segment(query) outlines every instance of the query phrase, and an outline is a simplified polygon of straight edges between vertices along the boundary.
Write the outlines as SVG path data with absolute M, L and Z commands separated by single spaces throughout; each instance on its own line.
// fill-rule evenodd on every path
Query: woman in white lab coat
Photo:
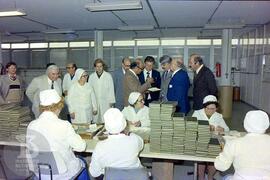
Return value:
M 132 92 L 129 96 L 129 97 L 128 101 L 130 105 L 124 108 L 122 111 L 126 120 L 132 125 L 136 127 L 144 127 L 149 128 L 150 126 L 149 113 L 149 109 L 148 107 L 144 105 L 144 99 L 141 93 L 137 92 Z
M 254 110 L 248 112 L 245 117 L 244 122 L 244 129 L 248 132 L 245 136 L 228 141 L 227 141 L 223 150 L 215 160 L 215 166 L 217 170 L 224 171 L 229 169 L 232 164 L 235 170 L 234 175 L 226 178 L 226 180 L 270 180 L 270 137 L 268 134 L 264 134 L 269 127 L 269 119 L 268 114 L 260 110 Z
M 80 68 L 76 70 L 75 77 L 75 81 L 70 88 L 68 94 L 67 102 L 71 118 L 71 122 L 74 123 L 91 123 L 93 120 L 93 115 L 97 114 L 97 107 L 96 98 L 93 90 L 91 86 L 87 82 L 88 75 L 86 71 Z
M 120 168 L 137 168 L 142 166 L 138 157 L 139 152 L 143 149 L 143 141 L 140 137 L 135 134 L 131 133 L 128 135 L 123 132 L 127 124 L 125 119 L 123 115 L 118 108 L 111 108 L 104 113 L 105 128 L 109 134 L 107 139 L 102 141 L 98 142 L 93 153 L 89 169 L 90 174 L 94 177 L 98 177 L 105 173 L 105 167 Z
M 33 161 L 29 161 L 32 159 L 27 160 L 35 165 L 29 167 L 38 177 L 37 165 L 35 160 L 37 152 L 51 152 L 53 155 L 58 171 L 58 172 L 53 171 L 53 179 L 58 179 L 60 180 L 65 179 L 69 179 L 75 175 L 82 167 L 86 167 L 83 161 L 76 157 L 73 151 L 81 152 L 85 150 L 86 146 L 85 142 L 74 130 L 69 122 L 58 118 L 60 112 L 64 105 L 64 99 L 59 96 L 55 89 L 48 90 L 40 91 L 40 108 L 41 112 L 42 112 L 38 118 L 30 123 L 27 128 L 26 142 L 29 153 L 30 151 L 29 157 L 33 158 Z M 42 180 L 50 179 L 49 174 L 45 175 L 43 174 L 41 178 Z M 86 168 L 83 172 L 87 174 Z M 88 178 L 84 177 L 86 179 L 90 179 Z
M 100 123 L 104 122 L 103 118 L 103 114 L 111 107 L 112 107 L 115 102 L 114 86 L 113 81 L 111 74 L 105 71 L 104 70 L 105 63 L 100 59 L 96 59 L 94 63 L 95 71 L 95 72 L 90 75 L 88 82 L 93 89 L 96 96 L 97 103 L 98 109 L 97 115 L 93 118 L 95 123 Z
M 205 120 L 209 122 L 211 132 L 212 131 L 214 131 L 218 133 L 224 133 L 224 131 L 229 131 L 229 129 L 224 120 L 222 114 L 221 114 L 215 111 L 217 111 L 218 104 L 217 99 L 216 97 L 212 95 L 209 95 L 205 97 L 203 101 L 203 109 L 194 111 L 193 115 L 192 116 L 197 118 L 199 120 Z M 198 166 L 198 172 L 199 180 L 204 180 L 205 178 L 205 170 L 207 166 L 208 172 L 208 180 L 213 180 L 213 177 L 216 171 L 215 167 L 214 167 L 213 163 L 199 163 Z

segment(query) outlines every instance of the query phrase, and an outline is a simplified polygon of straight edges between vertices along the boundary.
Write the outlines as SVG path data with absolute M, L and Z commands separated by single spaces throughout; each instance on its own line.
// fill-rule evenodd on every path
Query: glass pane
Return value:
M 4 49 L 10 49 L 11 45 L 9 44 L 1 44 L 1 48 Z
M 188 39 L 187 41 L 187 45 L 211 45 L 211 40 L 209 39 Z
M 112 46 L 112 41 L 103 41 L 103 46 L 106 47 Z
M 266 27 L 265 36 L 265 40 L 264 53 L 270 53 L 270 22 Z M 267 45 L 266 43 L 267 41 Z
M 103 59 L 108 68 L 108 71 L 111 67 L 111 59 L 112 61 L 111 56 L 111 48 L 109 47 L 104 47 L 103 50 Z
M 159 40 L 137 40 L 137 46 L 158 46 L 159 44 Z
M 90 43 L 89 41 L 85 41 L 83 42 L 70 42 L 69 46 L 72 47 L 89 47 Z
M 30 43 L 30 48 L 48 48 L 48 43 Z
M 46 65 L 48 61 L 48 51 L 46 50 L 32 50 L 31 57 L 32 55 L 32 58 L 31 67 L 36 68 L 46 68 Z
M 29 43 L 13 43 L 15 44 L 11 44 L 11 48 L 14 49 L 24 49 L 29 48 Z
M 5 65 L 9 62 L 11 61 L 10 52 L 10 50 L 2 50 L 2 62 L 3 60 L 2 64 Z
M 13 56 L 12 61 L 16 62 L 17 66 L 20 68 L 25 68 L 29 67 L 30 52 L 27 50 L 14 50 L 13 52 Z
M 255 37 L 256 31 L 255 30 L 249 33 L 249 56 L 254 56 L 255 54 Z
M 67 50 L 65 49 L 51 49 L 50 52 L 50 61 L 51 63 L 55 63 L 58 67 L 62 68 L 66 68 L 65 67 L 67 60 Z
M 77 67 L 80 67 L 86 70 L 89 68 L 89 50 L 87 49 L 71 49 L 70 52 L 70 59 L 69 57 L 68 62 L 72 62 L 76 63 Z
M 135 46 L 135 41 L 114 41 L 113 44 L 115 46 Z
M 222 61 L 222 49 L 220 48 L 214 48 L 214 64 L 219 63 L 223 62 Z
M 190 55 L 195 53 L 201 56 L 205 65 L 208 67 L 209 67 L 210 63 L 210 48 L 188 48 L 188 57 L 190 57 Z
M 52 48 L 63 48 L 68 47 L 68 42 L 51 42 L 53 43 L 49 43 L 49 47 Z
M 258 55 L 263 53 L 263 47 L 264 41 L 263 43 L 264 39 L 264 27 L 261 27 L 257 29 L 256 34 L 256 43 L 255 41 L 256 45 L 256 54 Z
M 94 58 L 94 47 L 90 47 L 90 53 L 89 58 L 90 60 L 89 65 L 89 69 L 92 70 L 93 70 L 94 66 L 93 64 L 95 59 Z M 92 42 L 91 41 L 91 43 L 92 43 Z
M 183 39 L 179 40 L 161 40 L 161 45 L 175 45 L 177 46 L 181 45 L 185 45 L 185 40 Z
M 119 68 L 120 66 L 121 68 L 122 59 L 125 57 L 129 57 L 132 61 L 134 58 L 134 49 L 132 48 L 121 48 L 117 47 L 119 48 L 115 48 L 115 69 Z
M 213 39 L 213 45 L 222 45 L 222 40 L 220 39 Z
M 159 63 L 158 59 L 159 61 L 158 52 L 158 48 L 139 48 L 138 51 L 138 56 L 144 60 L 146 57 L 147 56 L 153 56 L 155 59 L 155 63 L 156 61 L 155 66 L 157 69 L 158 65 L 158 61 Z

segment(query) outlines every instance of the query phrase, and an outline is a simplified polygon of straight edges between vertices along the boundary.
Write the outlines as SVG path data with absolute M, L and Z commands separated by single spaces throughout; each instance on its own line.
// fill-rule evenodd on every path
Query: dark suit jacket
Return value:
M 189 78 L 187 72 L 183 70 L 179 70 L 179 71 L 175 73 L 173 77 L 172 77 L 168 86 L 168 88 L 167 97 L 168 101 L 177 101 L 178 103 L 176 110 L 177 112 L 181 112 L 186 114 L 189 112 L 190 108 L 188 97 L 188 90 L 190 86 Z
M 121 110 L 124 108 L 124 101 L 123 84 L 124 74 L 122 68 L 120 68 L 118 69 L 112 73 L 112 75 L 114 83 L 114 88 L 115 96 L 116 100 L 115 107 Z
M 208 95 L 212 95 L 217 96 L 218 92 L 218 90 L 216 84 L 215 78 L 213 74 L 210 69 L 205 66 L 203 66 L 199 72 L 193 80 L 193 108 L 194 110 L 198 110 L 203 108 L 203 101 L 204 97 Z
M 128 100 L 129 96 L 131 92 L 140 92 L 141 94 L 145 94 L 144 93 L 147 89 L 151 87 L 151 84 L 147 82 L 142 85 L 141 84 L 138 78 L 139 77 L 135 75 L 130 71 L 132 70 L 128 70 L 125 74 L 123 82 L 124 96 L 124 105 L 127 106 L 129 105 Z
M 156 70 L 153 69 L 152 72 L 152 78 L 153 78 L 155 82 L 151 84 L 152 87 L 156 87 L 160 89 L 161 85 L 161 78 L 160 73 Z M 151 99 L 145 99 L 145 105 L 147 105 L 147 107 L 149 103 L 156 100 L 159 100 L 160 95 L 160 91 L 155 91 L 157 92 L 150 92 L 150 95 Z M 142 71 L 139 75 L 139 79 L 142 85 L 143 84 L 145 83 L 145 77 L 143 72 Z

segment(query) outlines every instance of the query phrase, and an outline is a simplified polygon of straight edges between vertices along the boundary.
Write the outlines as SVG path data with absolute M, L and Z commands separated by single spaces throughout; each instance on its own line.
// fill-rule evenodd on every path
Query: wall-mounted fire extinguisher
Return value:
M 221 63 L 216 63 L 216 77 L 221 77 Z

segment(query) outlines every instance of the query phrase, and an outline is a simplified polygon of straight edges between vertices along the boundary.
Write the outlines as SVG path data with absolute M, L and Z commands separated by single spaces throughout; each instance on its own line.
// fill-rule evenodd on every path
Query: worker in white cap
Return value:
M 217 170 L 224 171 L 229 169 L 232 164 L 235 170 L 234 176 L 229 176 L 225 179 L 236 180 L 270 180 L 270 155 L 269 151 L 270 147 L 270 137 L 268 134 L 264 134 L 269 127 L 269 119 L 268 114 L 260 110 L 254 110 L 248 112 L 245 117 L 244 122 L 244 127 L 247 132 L 245 136 L 231 140 L 226 142 L 225 146 L 223 150 L 215 160 L 215 166 Z
M 148 107 L 144 105 L 144 99 L 141 93 L 137 92 L 132 92 L 129 96 L 128 100 L 129 104 L 129 106 L 125 107 L 122 112 L 126 120 L 132 125 L 136 127 L 150 127 L 149 110 L 149 108 Z
M 203 120 L 208 121 L 210 126 L 210 130 L 219 133 L 224 133 L 224 131 L 229 131 L 229 129 L 224 120 L 222 114 L 216 112 L 218 107 L 218 102 L 216 97 L 212 95 L 207 95 L 203 100 L 203 109 L 197 110 L 195 110 L 192 116 L 197 118 L 199 120 Z M 212 180 L 216 170 L 213 164 L 214 163 L 199 163 L 198 166 L 198 176 L 199 180 L 204 180 L 205 178 L 205 172 L 206 166 L 208 171 L 207 177 L 208 175 L 208 180 Z
M 127 124 L 125 119 L 123 115 L 118 108 L 110 108 L 105 112 L 104 116 L 105 128 L 109 134 L 107 139 L 103 141 L 98 142 L 93 153 L 91 162 L 89 168 L 90 174 L 94 177 L 98 177 L 104 174 L 105 167 L 122 168 L 137 168 L 142 166 L 138 157 L 139 152 L 143 149 L 143 141 L 140 137 L 135 134 L 131 133 L 128 135 L 124 134 L 123 132 Z
M 93 115 L 97 115 L 97 106 L 96 99 L 93 88 L 91 87 L 89 83 L 87 83 L 88 73 L 84 70 L 80 68 L 78 68 L 75 73 L 74 79 L 76 80 L 74 82 L 69 89 L 69 94 L 67 97 L 67 102 L 72 123 L 88 123 L 90 124 L 93 120 Z
M 53 172 L 53 179 L 69 179 L 75 175 L 78 171 L 82 169 L 85 165 L 82 160 L 78 158 L 74 155 L 73 150 L 79 152 L 84 151 L 86 147 L 85 141 L 76 133 L 69 122 L 58 118 L 60 112 L 64 105 L 64 99 L 60 97 L 55 89 L 48 90 L 40 91 L 40 111 L 42 112 L 39 117 L 35 120 L 31 122 L 27 128 L 26 142 L 30 152 L 52 152 L 55 159 L 56 165 L 59 172 Z M 49 178 L 49 174 L 43 175 L 41 179 L 45 179 Z M 37 176 L 38 172 L 35 167 L 33 170 Z M 35 153 L 29 154 L 33 158 L 35 157 Z M 84 175 L 87 175 L 88 171 L 84 170 Z

